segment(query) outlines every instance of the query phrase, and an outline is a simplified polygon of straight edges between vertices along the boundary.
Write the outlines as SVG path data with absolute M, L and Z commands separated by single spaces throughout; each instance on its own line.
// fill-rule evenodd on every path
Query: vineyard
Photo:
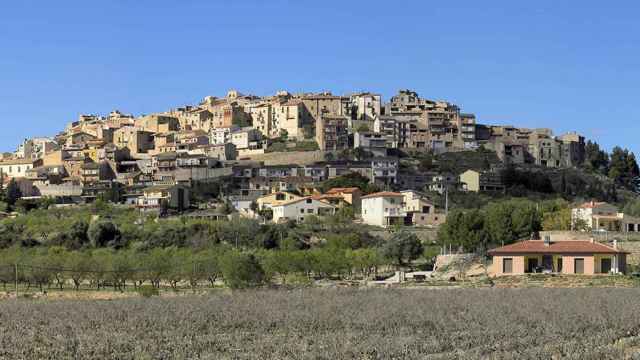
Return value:
M 619 359 L 640 354 L 640 293 L 634 289 L 479 289 L 427 291 L 423 290 L 313 290 L 288 291 L 256 290 L 233 292 L 221 292 L 206 296 L 135 298 L 112 301 L 5 301 L 0 303 L 0 359 L 358 359 L 408 359 L 495 358 L 518 359 L 567 358 L 580 359 Z

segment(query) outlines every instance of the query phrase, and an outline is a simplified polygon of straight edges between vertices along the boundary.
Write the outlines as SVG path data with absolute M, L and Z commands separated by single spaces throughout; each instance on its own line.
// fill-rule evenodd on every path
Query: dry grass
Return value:
M 525 359 L 562 358 L 587 359 L 617 359 L 632 356 L 639 348 L 640 317 L 637 311 L 640 307 L 640 291 L 635 289 L 457 289 L 436 291 L 420 290 L 340 290 L 252 291 L 171 298 L 134 298 L 110 301 L 0 301 L 0 358 L 7 359 L 419 359 L 490 358 Z

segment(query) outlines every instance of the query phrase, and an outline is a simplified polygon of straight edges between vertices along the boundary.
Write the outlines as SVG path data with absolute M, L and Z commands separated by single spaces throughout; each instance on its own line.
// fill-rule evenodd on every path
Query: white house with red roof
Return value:
M 622 232 L 636 232 L 640 231 L 640 219 L 618 212 L 618 207 L 605 202 L 598 202 L 590 201 L 572 209 L 572 229 L 577 230 L 607 231 Z
M 273 214 L 273 222 L 280 223 L 290 221 L 301 222 L 310 216 L 322 216 L 331 215 L 335 213 L 337 207 L 327 202 L 319 200 L 319 199 L 313 196 L 306 197 L 284 202 L 271 207 Z
M 362 215 L 362 219 L 365 224 L 384 227 L 387 227 L 395 225 L 402 225 L 406 216 L 403 203 L 404 195 L 400 193 L 385 191 L 371 194 L 361 197 Z

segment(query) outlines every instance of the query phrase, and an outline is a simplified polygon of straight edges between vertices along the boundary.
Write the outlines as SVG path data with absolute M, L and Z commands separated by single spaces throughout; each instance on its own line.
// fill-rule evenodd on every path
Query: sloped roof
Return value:
M 333 188 L 329 189 L 326 193 L 328 194 L 345 193 L 349 194 L 357 191 L 360 191 L 360 189 L 356 187 L 349 187 L 347 188 Z
M 582 204 L 577 207 L 582 208 L 594 208 L 605 205 L 608 205 L 608 203 L 604 202 L 598 202 L 590 201 L 592 202 L 587 202 Z
M 402 194 L 397 192 L 383 191 L 384 192 L 379 192 L 370 194 L 362 197 L 362 199 L 372 198 L 381 197 L 403 197 L 403 195 Z
M 583 240 L 554 241 L 547 245 L 541 240 L 527 240 L 508 245 L 488 251 L 489 255 L 527 254 L 617 254 L 625 252 L 600 243 Z
M 281 203 L 273 207 L 286 206 L 310 199 L 318 202 L 328 207 L 334 207 L 334 206 L 319 199 L 313 196 L 306 196 L 308 197 L 304 197 L 284 202 Z

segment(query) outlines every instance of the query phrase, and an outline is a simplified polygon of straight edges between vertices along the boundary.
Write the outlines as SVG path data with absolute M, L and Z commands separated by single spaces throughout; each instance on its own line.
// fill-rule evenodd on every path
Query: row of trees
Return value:
M 77 290 L 82 287 L 103 288 L 109 286 L 122 291 L 128 286 L 139 287 L 145 284 L 158 288 L 164 285 L 174 288 L 181 286 L 197 287 L 205 285 L 214 286 L 218 279 L 222 279 L 230 288 L 240 288 L 260 285 L 273 281 L 285 284 L 291 276 L 305 279 L 337 277 L 358 278 L 368 278 L 377 273 L 379 268 L 386 265 L 403 265 L 421 256 L 423 252 L 422 245 L 414 235 L 398 231 L 383 248 L 354 248 L 353 239 L 333 238 L 323 246 L 305 250 L 282 249 L 278 250 L 238 250 L 229 245 L 222 245 L 197 251 L 192 249 L 175 247 L 155 248 L 148 251 L 103 249 L 83 250 L 68 250 L 64 247 L 10 248 L 0 252 L 0 282 L 6 288 L 16 280 L 16 266 L 18 273 L 18 281 L 30 287 L 35 286 L 41 289 L 55 287 L 60 289 L 71 286 Z
M 542 220 L 542 213 L 536 203 L 523 199 L 513 199 L 499 202 L 493 202 L 480 209 L 466 210 L 454 210 L 449 213 L 446 223 L 441 226 L 438 233 L 439 242 L 445 245 L 451 245 L 462 248 L 467 251 L 477 251 L 482 252 L 486 250 L 492 245 L 498 245 L 511 243 L 519 239 L 526 238 L 541 230 Z

